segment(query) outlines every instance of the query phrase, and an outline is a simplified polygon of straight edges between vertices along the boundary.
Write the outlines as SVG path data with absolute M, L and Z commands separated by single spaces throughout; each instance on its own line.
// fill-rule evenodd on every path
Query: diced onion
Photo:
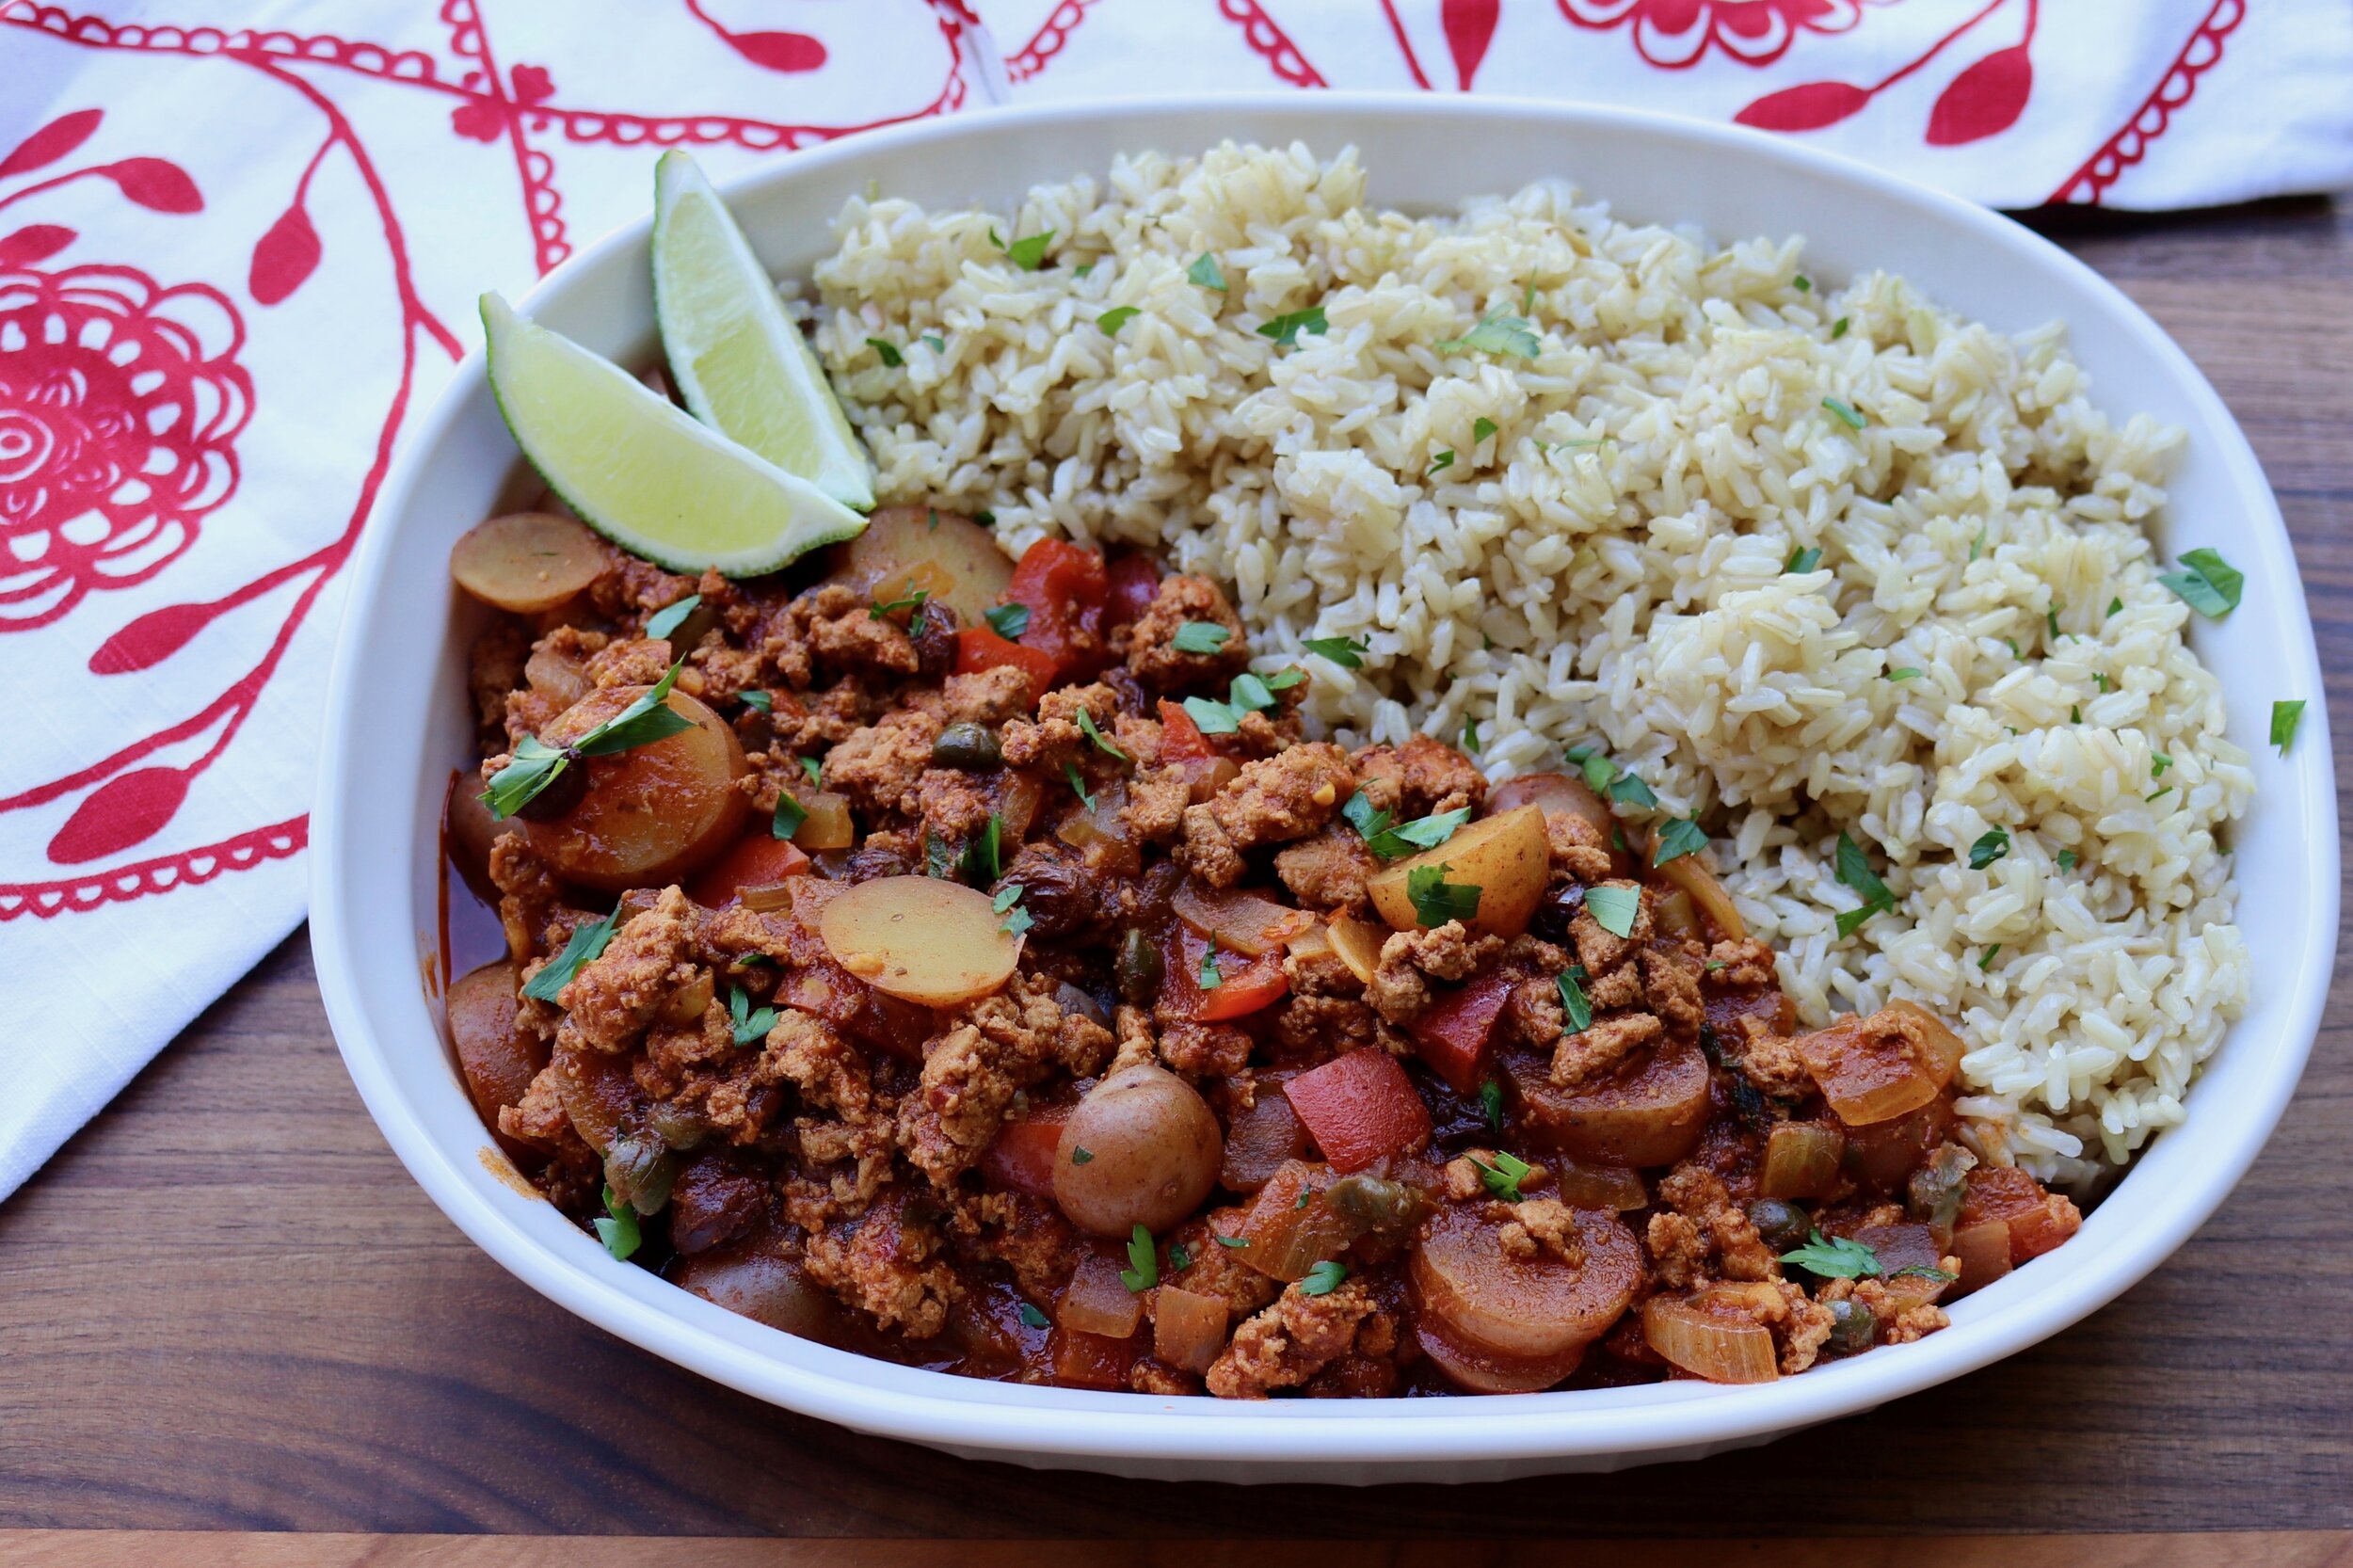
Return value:
M 1280 947 L 1313 924 L 1314 916 L 1246 891 L 1212 889 L 1190 876 L 1177 888 L 1171 904 L 1176 915 L 1203 936 L 1215 937 L 1220 946 L 1256 958 Z
M 1352 916 L 1340 915 L 1332 920 L 1328 929 L 1333 949 L 1357 979 L 1369 984 L 1379 964 L 1381 949 L 1388 935 L 1386 931 Z
M 1748 939 L 1749 930 L 1729 894 L 1695 855 L 1681 856 L 1656 869 L 1658 876 L 1687 895 L 1699 915 L 1721 939 L 1738 941 Z
M 1916 1020 L 1922 1027 L 1930 1060 L 1926 1064 L 1940 1089 L 1949 1080 L 1958 1069 L 1966 1048 L 1963 1042 L 1944 1021 L 1927 1009 L 1906 1000 L 1898 999 L 1888 1001 L 1888 1009 Z
M 1102 1254 L 1089 1253 L 1083 1257 L 1057 1306 L 1056 1319 L 1064 1328 L 1122 1340 L 1134 1333 L 1143 1314 L 1141 1296 L 1128 1290 L 1120 1277 L 1119 1266 Z
M 1774 1199 L 1815 1198 L 1826 1194 L 1836 1180 L 1847 1140 L 1838 1129 L 1817 1123 L 1790 1122 L 1775 1126 L 1768 1137 L 1760 1181 L 1761 1195 Z
M 839 850 L 853 847 L 856 838 L 847 798 L 838 792 L 821 791 L 796 797 L 807 815 L 792 836 L 792 842 L 805 851 Z
M 1288 1282 L 1304 1278 L 1318 1262 L 1333 1258 L 1353 1240 L 1353 1227 L 1321 1200 L 1321 1192 L 1330 1181 L 1329 1168 L 1292 1160 L 1279 1168 L 1262 1188 L 1237 1227 L 1237 1234 L 1249 1244 L 1234 1253 L 1235 1258 L 1260 1273 Z M 1303 1207 L 1302 1193 L 1310 1194 Z
M 1913 1060 L 1901 1033 L 1881 1022 L 1882 1015 L 1842 1017 L 1824 1029 L 1796 1037 L 1794 1047 L 1833 1112 L 1850 1127 L 1865 1126 L 1902 1117 L 1936 1099 L 1941 1087 L 1925 1065 Z
M 1948 1251 L 1960 1262 L 1959 1278 L 1952 1292 L 1957 1296 L 1977 1290 L 2006 1275 L 2012 1269 L 2009 1227 L 2004 1220 L 1993 1219 L 1963 1226 L 1955 1232 Z
M 1196 1372 L 1206 1372 L 1225 1345 L 1228 1323 L 1228 1306 L 1224 1299 L 1164 1284 L 1158 1291 L 1155 1308 L 1155 1353 L 1160 1361 Z
M 1625 1166 L 1584 1162 L 1563 1158 L 1551 1162 L 1561 1201 L 1577 1208 L 1606 1208 L 1619 1213 L 1647 1208 L 1650 1199 L 1640 1173 Z
M 1725 1384 L 1749 1384 L 1774 1381 L 1780 1374 L 1769 1331 L 1758 1323 L 1735 1321 L 1681 1300 L 1661 1296 L 1647 1301 L 1642 1307 L 1643 1336 L 1652 1349 L 1676 1368 L 1711 1382 Z

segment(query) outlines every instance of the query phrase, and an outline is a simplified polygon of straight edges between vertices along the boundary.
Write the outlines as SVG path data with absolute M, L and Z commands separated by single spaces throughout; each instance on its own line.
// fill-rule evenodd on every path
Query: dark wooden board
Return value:
M 2260 1162 L 2211 1224 L 2151 1279 L 2080 1326 L 2001 1365 L 1870 1415 L 1700 1464 L 1470 1488 L 1242 1489 L 1150 1484 L 961 1462 L 783 1414 L 680 1371 L 572 1319 L 505 1275 L 440 1218 L 390 1155 L 342 1072 L 299 936 L 227 996 L 0 1212 L 0 1528 L 674 1534 L 1258 1537 L 1517 1533 L 1710 1536 L 2353 1528 L 2353 980 L 2341 980 L 2303 1088 Z M 2171 219 L 2054 218 L 2051 232 L 2132 292 L 2188 347 L 2249 429 L 2293 528 L 2321 641 L 2342 769 L 2353 733 L 2353 213 L 2309 200 Z M 2333 1560 L 2342 1542 L 2218 1549 L 2210 1560 Z M 127 1542 L 121 1554 L 36 1560 L 170 1560 Z M 2103 388 L 2112 407 L 2130 408 L 2131 388 Z

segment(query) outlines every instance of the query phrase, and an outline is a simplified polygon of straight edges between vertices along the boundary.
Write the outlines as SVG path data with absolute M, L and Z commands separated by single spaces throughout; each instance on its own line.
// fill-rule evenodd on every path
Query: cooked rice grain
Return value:
M 2224 828 L 2252 792 L 2246 755 L 2224 739 L 2221 691 L 2183 640 L 2187 609 L 2160 584 L 2148 535 L 2177 432 L 2100 412 L 2056 325 L 2011 337 L 1949 314 L 1884 273 L 1801 291 L 1798 239 L 1715 245 L 1692 230 L 1623 224 L 1557 183 L 1422 217 L 1369 206 L 1354 155 L 1223 146 L 1195 160 L 1149 154 L 1031 195 L 1017 213 L 927 212 L 901 200 L 854 200 L 817 278 L 816 343 L 878 465 L 881 493 L 993 511 L 1009 550 L 1046 535 L 1141 543 L 1232 584 L 1267 667 L 1301 657 L 1317 675 L 1310 719 L 1346 740 L 1474 734 L 1497 775 L 1560 766 L 1563 746 L 1596 744 L 1717 837 L 1714 858 L 1808 1021 L 1908 996 L 1965 1021 L 1964 1107 L 1986 1151 L 2055 1179 L 2091 1181 L 2183 1113 L 2183 1093 L 2249 994 Z M 1897 903 L 1841 940 L 1834 917 L 1862 901 L 1833 874 L 1840 832 L 1865 846 Z M 1537 357 L 1437 349 L 1494 312 L 1532 317 Z M 1305 637 L 1367 638 L 1361 672 L 1298 652 Z M 1254 328 L 1315 305 L 1329 325 L 1282 348 Z M 1039 271 L 1010 264 L 1000 239 L 1054 232 Z M 2007 856 L 1972 871 L 1969 847 L 1996 825 L 2011 836 Z M 1188 280 L 1203 252 L 1217 256 L 1226 293 Z M 898 344 L 904 366 L 885 367 L 868 338 Z M 1118 305 L 1139 312 L 1108 334 L 1096 319 Z

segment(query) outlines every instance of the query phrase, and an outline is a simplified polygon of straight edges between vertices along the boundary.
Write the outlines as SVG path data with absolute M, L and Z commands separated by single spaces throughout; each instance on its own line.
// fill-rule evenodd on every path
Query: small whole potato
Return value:
M 1110 1075 L 1081 1100 L 1065 1120 L 1053 1162 L 1053 1190 L 1062 1211 L 1079 1227 L 1100 1236 L 1126 1238 L 1139 1223 L 1156 1235 L 1187 1217 L 1213 1187 L 1223 1160 L 1223 1138 L 1216 1119 L 1199 1094 L 1183 1080 L 1157 1065 L 1135 1065 Z

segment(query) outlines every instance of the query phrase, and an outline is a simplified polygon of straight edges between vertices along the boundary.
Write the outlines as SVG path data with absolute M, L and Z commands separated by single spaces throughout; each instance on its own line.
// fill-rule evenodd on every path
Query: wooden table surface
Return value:
M 2341 979 L 2301 1090 L 2264 1156 L 2213 1221 L 2152 1278 L 2073 1330 L 1993 1368 L 1868 1415 L 1703 1464 L 1476 1487 L 1358 1490 L 1154 1484 L 969 1463 L 826 1427 L 715 1386 L 586 1326 L 507 1276 L 443 1220 L 392 1157 L 343 1073 L 299 934 L 205 1016 L 0 1212 L 0 1560 L 11 1562 L 605 1562 L 621 1557 L 529 1543 L 370 1542 L 374 1533 L 776 1537 L 1409 1537 L 1500 1533 L 1799 1538 L 1993 1532 L 2118 1534 L 2118 1541 L 1951 1544 L 1938 1560 L 1975 1562 L 2353 1561 L 2353 983 Z M 2246 426 L 2281 498 L 2311 592 L 2343 770 L 2353 715 L 2353 209 L 2314 199 L 2169 218 L 2054 217 L 2041 226 L 2128 290 L 2185 344 Z M 938 1561 L 940 1554 L 744 1549 L 711 1561 Z M 1840 1555 L 1861 1564 L 1913 1557 L 1882 1540 Z M 1807 1560 L 1800 1541 L 1739 1556 L 1758 1565 Z M 302 1545 L 246 1532 L 349 1532 Z M 230 1531 L 192 1538 L 43 1531 Z M 967 1568 L 1017 1554 L 957 1551 Z M 2110 407 L 2130 408 L 2132 388 L 2103 387 Z M 1167 1547 L 1123 1554 L 1136 1561 L 1175 1560 Z M 2319 1532 L 2197 1539 L 2207 1531 Z

